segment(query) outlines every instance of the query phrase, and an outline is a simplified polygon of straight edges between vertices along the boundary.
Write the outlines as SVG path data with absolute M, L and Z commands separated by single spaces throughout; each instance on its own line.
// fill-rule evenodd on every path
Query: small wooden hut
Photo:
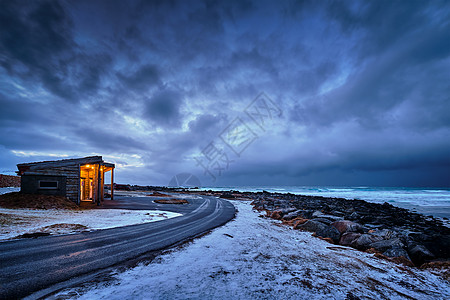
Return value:
M 47 161 L 19 164 L 17 165 L 18 169 L 17 174 L 21 176 L 21 192 L 32 194 L 60 195 L 64 196 L 78 204 L 82 201 L 91 201 L 100 204 L 104 199 L 104 183 L 105 173 L 111 171 L 111 199 L 113 199 L 114 191 L 114 171 L 115 165 L 111 163 L 107 163 L 103 161 L 102 156 L 91 156 L 89 157 L 51 161 Z

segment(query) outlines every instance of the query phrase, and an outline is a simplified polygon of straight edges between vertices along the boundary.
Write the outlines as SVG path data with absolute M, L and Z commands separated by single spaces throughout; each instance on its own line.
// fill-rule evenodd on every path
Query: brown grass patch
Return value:
M 171 197 L 170 195 L 157 192 L 153 192 L 152 194 L 148 194 L 147 196 L 156 197 Z
M 441 277 L 450 282 L 450 261 L 435 261 L 437 262 L 432 262 L 426 263 L 420 266 L 421 269 L 427 269 L 431 271 L 433 273 Z
M 79 231 L 83 231 L 88 229 L 88 227 L 84 225 L 79 224 L 59 223 L 57 224 L 55 224 L 43 227 L 42 229 L 41 227 L 41 231 L 46 232 L 51 232 L 61 230 Z
M 29 194 L 25 194 L 18 192 L 14 192 L 0 195 L 0 207 L 7 208 L 20 208 L 43 209 L 69 209 L 74 210 L 79 208 L 77 204 L 69 200 L 63 196 L 45 195 Z
M 299 229 L 299 226 L 307 222 L 310 219 L 297 218 L 292 221 L 294 221 L 293 224 L 293 228 L 295 229 Z
M 166 204 L 188 204 L 188 201 L 184 199 L 177 199 L 173 198 L 171 199 L 160 199 L 154 200 L 155 203 Z

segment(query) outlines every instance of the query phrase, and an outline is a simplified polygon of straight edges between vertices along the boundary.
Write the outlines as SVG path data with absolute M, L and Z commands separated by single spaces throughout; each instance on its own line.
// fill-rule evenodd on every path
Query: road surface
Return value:
M 18 298 L 26 296 L 60 282 L 82 275 L 94 272 L 140 256 L 150 251 L 159 250 L 207 231 L 211 229 L 224 224 L 235 216 L 235 207 L 227 201 L 213 197 L 201 196 L 195 199 L 187 199 L 189 204 L 179 205 L 157 204 L 152 202 L 153 197 L 125 197 L 121 196 L 112 201 L 106 201 L 102 208 L 111 208 L 163 210 L 181 213 L 183 216 L 156 222 L 121 227 L 70 235 L 41 237 L 33 239 L 23 239 L 14 241 L 0 242 L 0 299 Z

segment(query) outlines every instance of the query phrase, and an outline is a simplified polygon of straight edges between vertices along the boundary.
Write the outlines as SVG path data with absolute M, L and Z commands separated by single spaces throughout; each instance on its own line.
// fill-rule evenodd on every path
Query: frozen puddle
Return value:
M 88 230 L 104 229 L 157 221 L 180 216 L 181 214 L 171 212 L 152 210 L 133 210 L 111 209 L 98 209 L 74 211 L 60 210 L 13 209 L 0 208 L 0 240 L 10 239 L 26 233 L 45 232 L 53 234 L 65 234 L 78 232 Z
M 440 299 L 450 299 L 450 283 L 429 272 L 401 266 L 376 258 L 370 254 L 339 246 L 335 246 L 313 237 L 309 233 L 297 231 L 281 225 L 276 221 L 258 217 L 249 204 L 236 201 L 231 201 L 239 211 L 236 219 L 217 229 L 207 235 L 179 248 L 167 251 L 149 264 L 142 264 L 123 273 L 115 273 L 111 281 L 61 291 L 55 298 L 109 299 L 290 299 Z

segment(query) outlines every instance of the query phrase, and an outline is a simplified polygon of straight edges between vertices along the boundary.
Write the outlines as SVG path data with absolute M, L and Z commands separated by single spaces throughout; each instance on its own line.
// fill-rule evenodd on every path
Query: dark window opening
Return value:
M 57 189 L 58 187 L 58 181 L 48 181 L 40 180 L 39 183 L 39 188 L 42 189 Z

